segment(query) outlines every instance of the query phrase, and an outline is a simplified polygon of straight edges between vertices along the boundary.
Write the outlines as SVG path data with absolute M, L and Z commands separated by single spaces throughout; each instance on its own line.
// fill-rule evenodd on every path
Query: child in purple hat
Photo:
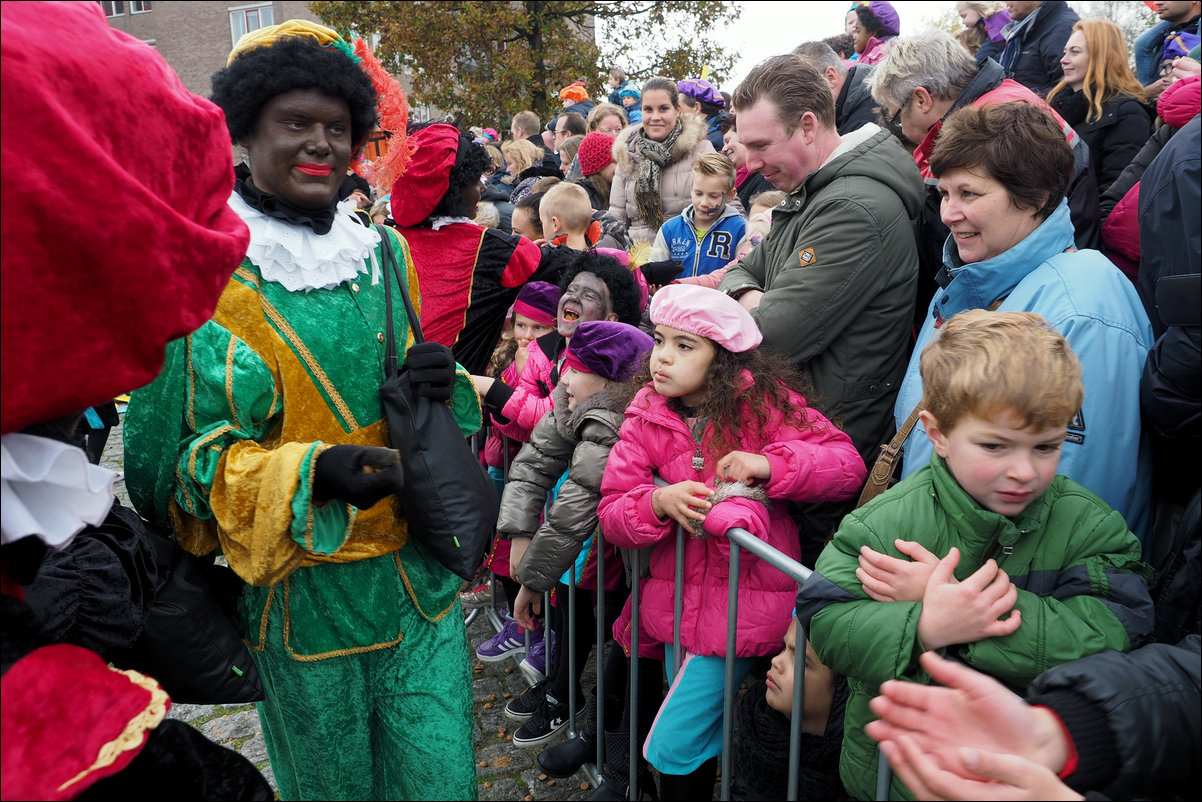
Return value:
M 524 284 L 517 296 L 498 345 L 491 357 L 487 373 L 510 387 L 515 387 L 527 363 L 530 346 L 537 338 L 555 329 L 560 291 L 558 287 L 547 282 L 535 281 Z M 500 495 L 505 482 L 505 471 L 522 444 L 521 440 L 505 440 L 495 427 L 489 427 L 484 449 L 484 461 Z M 481 643 L 477 650 L 477 658 L 486 662 L 500 661 L 526 650 L 526 639 L 510 616 L 506 616 L 505 624 L 497 634 Z M 509 564 L 510 551 L 508 540 L 494 537 L 493 546 L 485 562 L 485 568 L 495 574 L 506 594 L 509 611 L 513 610 L 520 585 L 511 578 Z M 484 606 L 489 600 L 488 585 L 461 593 L 461 602 L 467 608 Z
M 654 344 L 650 336 L 630 324 L 607 320 L 581 322 L 568 345 L 559 382 L 552 393 L 553 409 L 542 417 L 514 461 L 503 494 L 497 528 L 500 537 L 510 538 L 516 578 L 522 585 L 513 609 L 516 621 L 524 628 L 533 627 L 533 615 L 540 612 L 543 594 L 557 588 L 557 599 L 567 599 L 569 581 L 583 588 L 596 587 L 595 549 L 590 547 L 596 526 L 601 480 L 610 448 L 616 443 L 631 390 L 624 383 L 641 370 Z M 577 638 L 576 676 L 568 675 L 569 615 L 574 615 L 577 632 L 591 632 L 596 626 L 591 602 L 581 601 L 572 612 L 564 602 L 556 605 L 549 677 L 506 705 L 507 716 L 526 719 L 512 737 L 516 745 L 535 746 L 547 742 L 568 724 L 568 693 L 583 697 L 579 686 L 591 639 Z M 614 589 L 622 572 L 616 555 L 608 561 L 606 589 Z M 550 491 L 555 499 L 541 524 L 539 519 Z
M 603 480 L 599 517 L 608 542 L 622 548 L 651 549 L 649 576 L 641 580 L 640 654 L 652 658 L 662 648 L 666 665 L 672 665 L 677 523 L 695 534 L 685 541 L 681 666 L 643 744 L 643 755 L 661 774 L 661 799 L 711 798 L 720 749 L 727 631 L 729 528 L 741 527 L 800 563 L 798 533 L 783 501 L 812 502 L 848 499 L 859 492 L 867 471 L 849 437 L 809 405 L 799 392 L 800 378 L 782 357 L 759 349 L 762 337 L 751 315 L 727 295 L 706 287 L 673 284 L 654 294 L 650 309 L 655 341 L 642 388 L 628 407 L 619 442 L 612 449 Z M 789 577 L 746 552 L 739 573 L 739 615 L 736 632 L 736 683 L 750 669 L 753 657 L 776 654 L 789 622 L 797 587 Z M 619 644 L 630 649 L 630 601 L 612 631 Z M 656 476 L 670 484 L 656 487 Z

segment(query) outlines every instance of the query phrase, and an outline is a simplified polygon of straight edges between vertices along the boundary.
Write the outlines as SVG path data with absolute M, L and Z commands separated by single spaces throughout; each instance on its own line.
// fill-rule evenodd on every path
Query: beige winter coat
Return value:
M 661 180 L 661 206 L 664 221 L 680 214 L 691 202 L 692 165 L 698 156 L 715 151 L 706 137 L 707 129 L 705 121 L 691 114 L 682 113 L 683 131 L 673 147 L 671 164 L 664 168 Z M 644 157 L 636 151 L 633 133 L 643 128 L 640 124 L 623 129 L 614 142 L 613 157 L 617 167 L 612 184 L 609 210 L 612 215 L 627 225 L 628 233 L 632 241 L 650 243 L 654 241 L 659 227 L 652 227 L 639 216 L 635 196 L 635 185 L 638 175 L 638 167 Z

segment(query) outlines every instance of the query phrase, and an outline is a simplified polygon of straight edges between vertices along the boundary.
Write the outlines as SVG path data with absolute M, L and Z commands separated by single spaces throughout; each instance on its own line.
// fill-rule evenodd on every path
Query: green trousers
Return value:
M 461 610 L 457 603 L 436 623 L 421 616 L 399 582 L 391 555 L 356 563 L 299 569 L 304 579 L 291 582 L 290 643 L 296 653 L 298 620 L 313 622 L 315 610 L 322 608 L 331 628 L 354 626 L 353 615 L 363 615 L 359 604 L 340 609 L 306 603 L 300 596 L 316 582 L 327 592 L 332 585 L 370 595 L 395 580 L 401 604 L 380 604 L 391 615 L 399 609 L 401 642 L 384 648 L 309 661 L 294 659 L 284 644 L 285 606 L 279 592 L 270 612 L 262 650 L 253 653 L 263 681 L 266 699 L 257 706 L 270 761 L 282 800 L 345 800 L 376 799 L 476 800 L 477 784 L 473 752 L 472 685 L 468 645 Z M 245 603 L 264 598 L 265 588 L 246 588 L 244 612 L 259 605 Z M 253 640 L 262 620 L 246 621 Z M 327 602 L 332 595 L 324 591 L 318 594 Z M 365 581 L 373 582 L 373 591 L 366 591 Z

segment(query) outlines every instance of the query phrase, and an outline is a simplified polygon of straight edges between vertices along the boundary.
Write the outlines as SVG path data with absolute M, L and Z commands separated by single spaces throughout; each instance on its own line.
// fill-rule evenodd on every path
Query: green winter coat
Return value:
M 1062 475 L 1020 515 L 1010 519 L 982 508 L 956 482 L 938 455 L 929 464 L 869 504 L 847 516 L 817 561 L 816 572 L 798 594 L 798 615 L 823 663 L 847 677 L 850 689 L 840 770 L 847 791 L 857 799 L 874 799 L 879 750 L 863 729 L 873 717 L 868 704 L 883 681 L 896 678 L 929 683 L 917 660 L 922 650 L 916 633 L 922 602 L 878 602 L 868 598 L 855 574 L 861 545 L 904 560 L 893 540 L 915 540 L 940 558 L 956 546 L 962 555 L 954 576 L 961 581 L 993 557 L 1017 588 L 1021 624 L 1013 634 L 946 648 L 946 654 L 996 678 L 1020 694 L 1037 675 L 1054 666 L 1109 649 L 1128 651 L 1151 635 L 1154 610 L 1144 582 L 1151 569 L 1140 561 L 1141 547 L 1120 516 L 1093 493 Z M 891 797 L 913 798 L 895 776 Z
M 870 123 L 843 138 L 843 146 L 772 212 L 772 227 L 764 242 L 728 270 L 719 288 L 728 294 L 747 288 L 765 292 L 753 315 L 764 337 L 764 343 L 784 353 L 810 375 L 815 393 L 810 401 L 845 430 L 869 465 L 881 444 L 888 441 L 893 427 L 892 407 L 907 365 L 918 272 L 915 226 L 923 206 L 923 182 L 912 158 L 889 133 Z

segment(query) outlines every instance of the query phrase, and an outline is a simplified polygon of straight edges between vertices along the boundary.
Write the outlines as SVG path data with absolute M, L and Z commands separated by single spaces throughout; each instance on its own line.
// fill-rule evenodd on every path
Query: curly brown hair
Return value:
M 706 395 L 700 405 L 688 412 L 678 398 L 667 399 L 669 408 L 685 417 L 691 415 L 709 420 L 714 433 L 707 450 L 707 456 L 716 460 L 733 450 L 743 450 L 745 441 L 756 451 L 771 443 L 765 431 L 776 410 L 784 414 L 781 424 L 801 429 L 815 428 L 804 413 L 809 404 L 797 405 L 791 401 L 790 389 L 807 398 L 810 394 L 810 384 L 789 359 L 774 350 L 762 346 L 745 352 L 735 353 L 709 340 L 716 352 L 706 377 Z M 649 361 L 631 381 L 632 394 L 651 383 L 651 370 Z M 750 373 L 752 383 L 744 386 L 743 372 Z M 750 409 L 750 418 L 744 413 Z

